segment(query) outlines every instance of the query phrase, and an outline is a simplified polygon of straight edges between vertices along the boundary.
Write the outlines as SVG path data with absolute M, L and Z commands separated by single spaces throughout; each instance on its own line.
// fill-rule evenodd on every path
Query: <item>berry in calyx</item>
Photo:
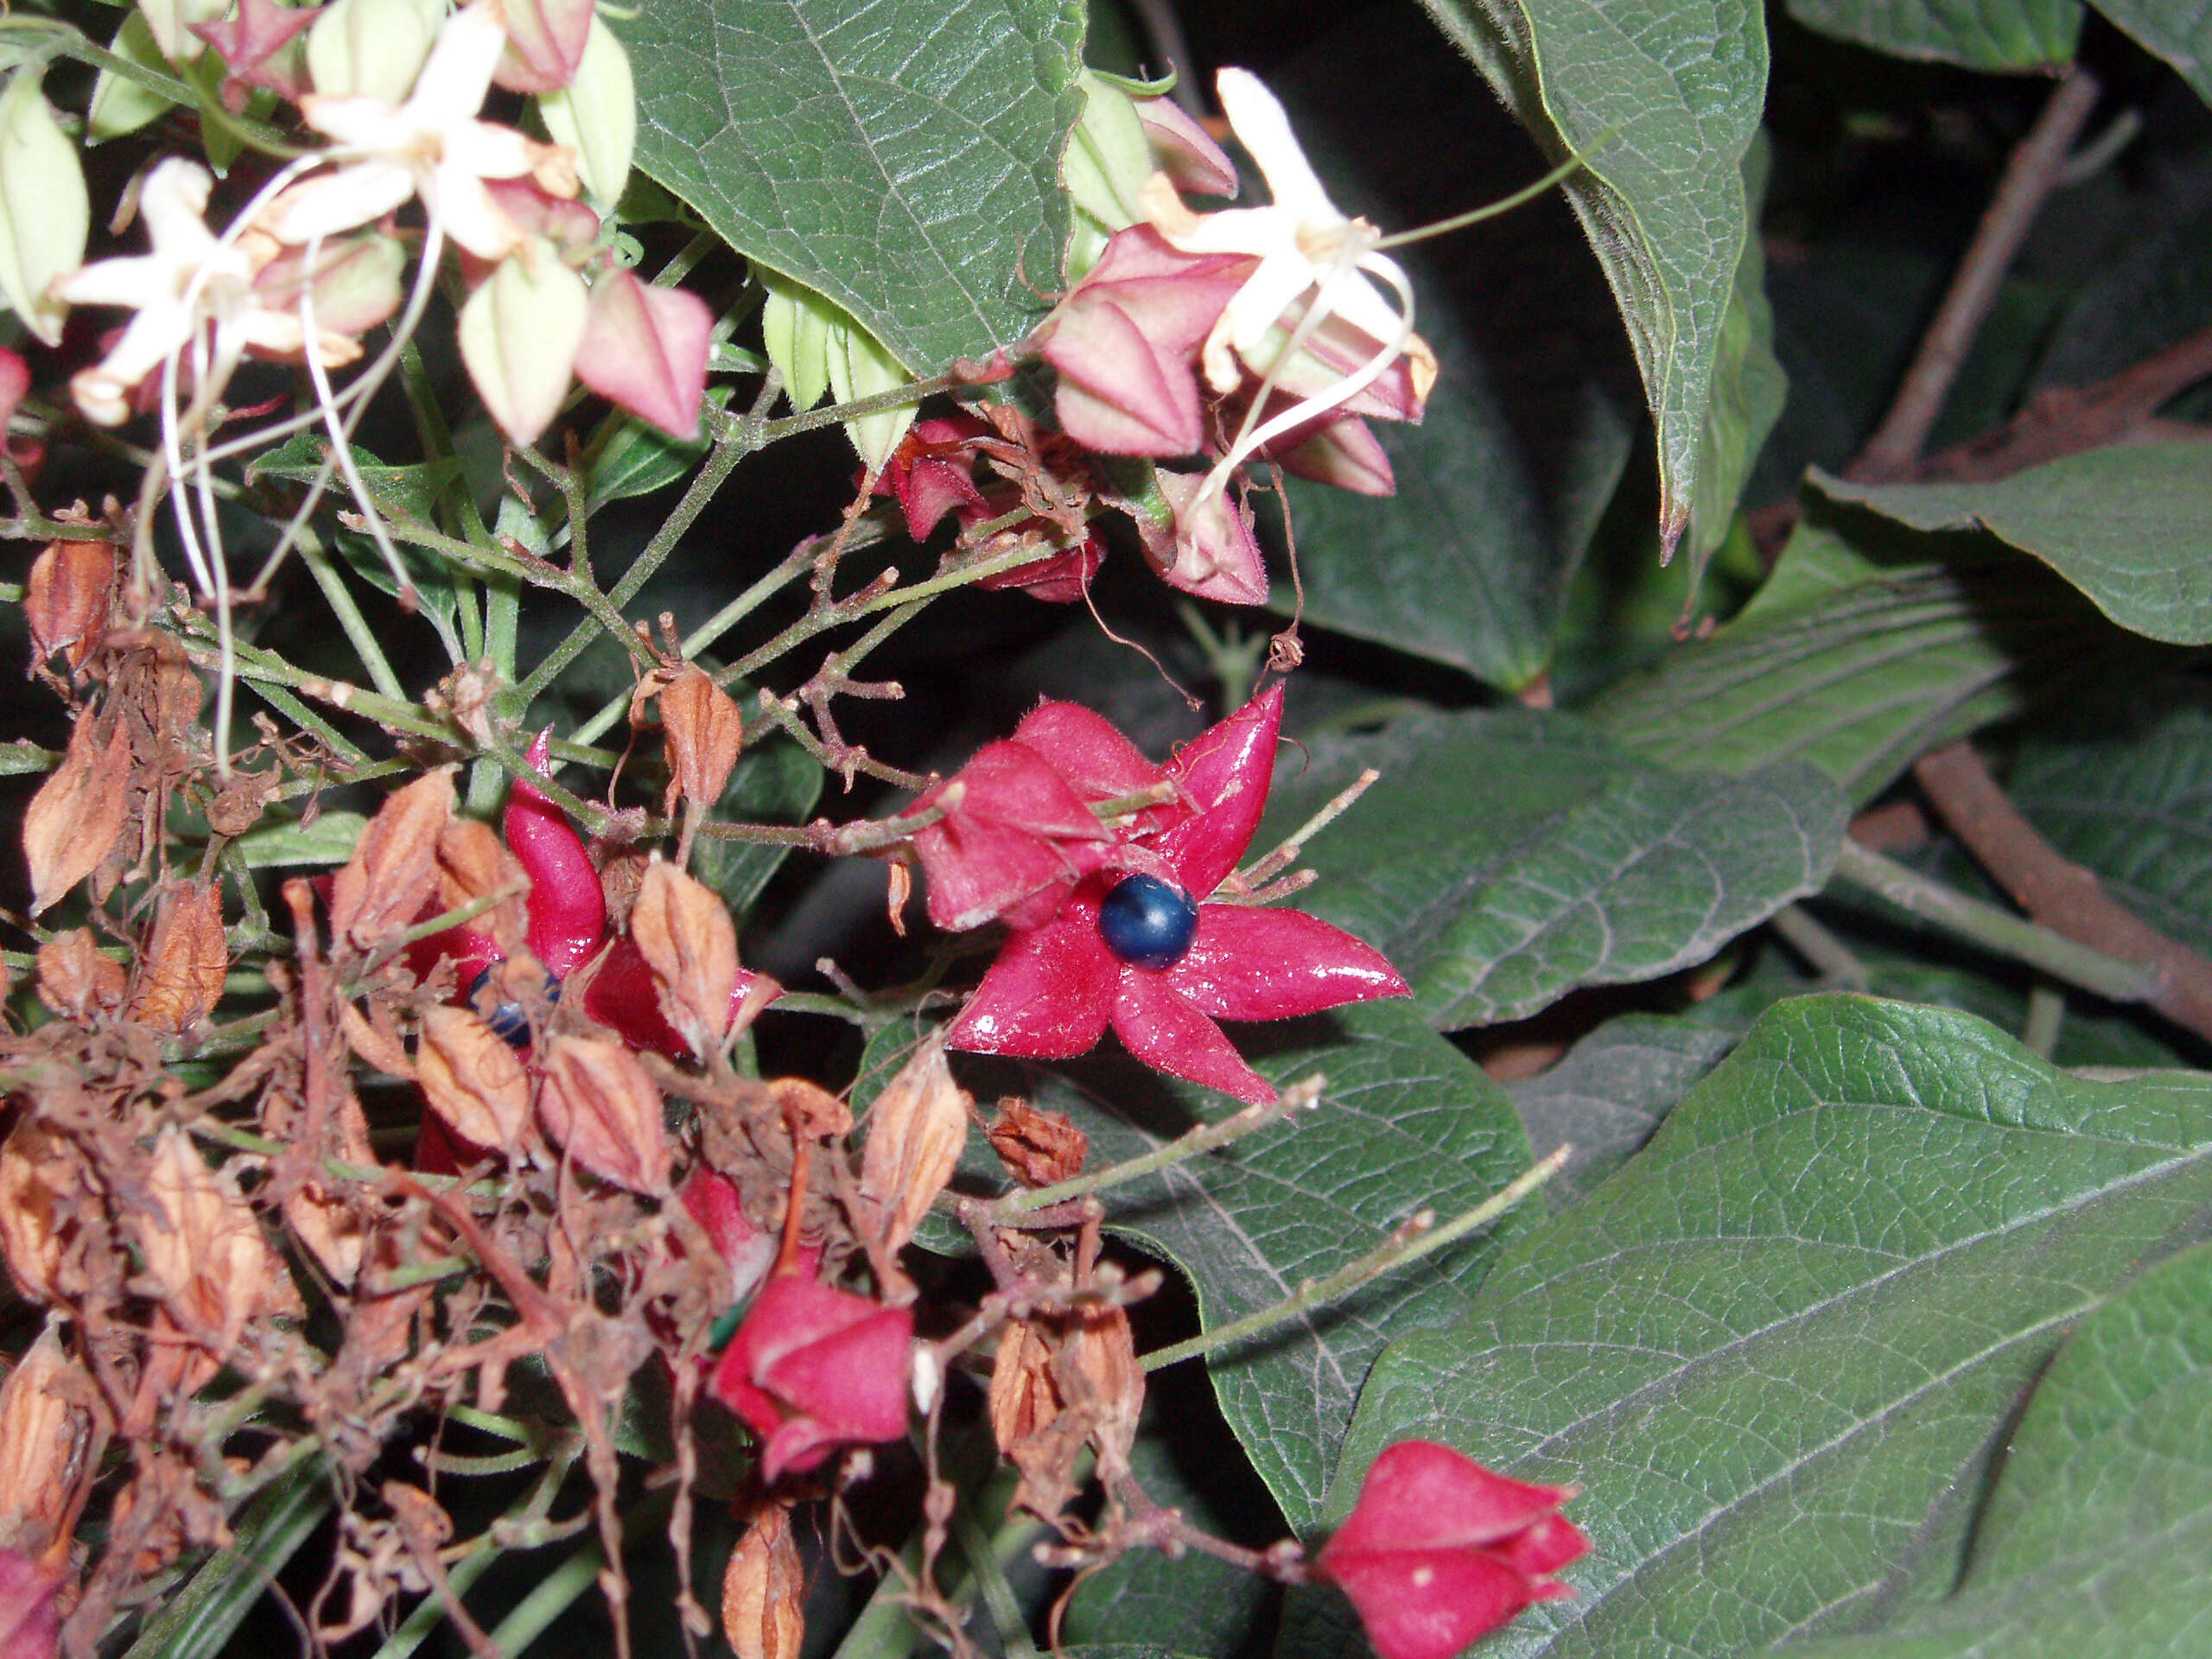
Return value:
M 482 969 L 471 984 L 464 1000 L 468 1007 L 477 1009 L 494 1033 L 517 1050 L 529 1047 L 531 1040 L 529 1014 L 521 1002 L 511 998 L 487 1004 L 483 995 L 493 986 L 494 976 L 505 963 L 496 961 Z M 548 974 L 544 979 L 544 995 L 548 1004 L 560 1001 L 560 982 Z
M 1100 903 L 1099 928 L 1105 943 L 1116 957 L 1133 965 L 1154 970 L 1167 969 L 1184 957 L 1192 943 L 1198 921 L 1198 906 L 1187 893 L 1164 880 L 1147 874 L 1132 874 L 1117 882 Z

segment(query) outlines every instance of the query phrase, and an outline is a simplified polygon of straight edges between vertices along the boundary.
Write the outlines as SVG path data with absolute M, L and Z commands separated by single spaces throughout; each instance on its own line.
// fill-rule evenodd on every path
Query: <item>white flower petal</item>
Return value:
M 506 44 L 505 29 L 498 6 L 490 0 L 479 0 L 449 18 L 441 32 L 408 99 L 407 108 L 442 122 L 476 117 L 490 88 L 493 73 Z
M 280 194 L 261 217 L 259 226 L 281 242 L 299 245 L 319 236 L 328 236 L 373 222 L 405 203 L 416 192 L 416 179 L 412 168 L 378 158 L 353 163 L 294 185 Z
M 1255 159 L 1268 182 L 1273 202 L 1309 226 L 1344 223 L 1344 216 L 1335 208 L 1306 158 L 1281 105 L 1258 78 L 1238 67 L 1221 69 L 1217 79 L 1217 97 L 1238 139 Z

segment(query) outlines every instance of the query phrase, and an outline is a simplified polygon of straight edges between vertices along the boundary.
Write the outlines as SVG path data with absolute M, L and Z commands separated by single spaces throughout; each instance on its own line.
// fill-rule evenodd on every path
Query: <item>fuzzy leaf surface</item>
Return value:
M 1339 1514 L 1381 1447 L 1405 1436 L 1437 1437 L 1521 1478 L 1584 1485 L 1570 1515 L 1592 1535 L 1593 1553 L 1567 1572 L 1577 1599 L 1544 1605 L 1493 1640 L 1495 1655 L 1729 1656 L 1854 1628 L 1916 1579 L 1954 1571 L 1964 1534 L 1957 1497 L 1974 1492 L 2011 1427 L 2010 1413 L 2069 1332 L 2138 1268 L 2196 1227 L 2212 1193 L 2212 1078 L 2177 1071 L 2094 1083 L 2056 1071 L 1968 1015 L 1829 995 L 1777 1005 L 1669 1118 L 1644 1152 L 1578 1205 L 1510 1245 L 1460 1325 L 1394 1342 L 1370 1379 L 1330 1500 Z
M 1060 156 L 1079 107 L 1075 89 L 1084 10 L 1071 0 L 656 0 L 621 29 L 633 64 L 639 107 L 638 165 L 688 204 L 735 250 L 834 301 L 918 375 L 1020 339 L 1044 309 L 1022 280 L 1047 288 L 1058 279 L 1068 213 L 1058 176 Z
M 1986 72 L 2020 72 L 2063 65 L 2071 60 L 2085 10 L 2078 0 L 1905 0 L 1905 3 L 1885 3 L 1883 0 L 1789 0 L 1791 16 L 1808 28 L 1898 57 L 1942 61 Z

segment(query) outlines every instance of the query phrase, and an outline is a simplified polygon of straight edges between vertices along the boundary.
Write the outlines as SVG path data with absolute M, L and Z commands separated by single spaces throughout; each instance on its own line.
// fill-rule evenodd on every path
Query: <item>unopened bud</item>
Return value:
M 316 330 L 323 336 L 354 337 L 389 319 L 402 304 L 406 251 L 397 238 L 374 232 L 323 243 L 313 270 L 312 307 Z M 306 248 L 287 248 L 260 268 L 254 279 L 255 290 L 269 308 L 296 314 L 308 268 Z
M 759 273 L 767 290 L 762 308 L 764 350 L 780 376 L 792 410 L 801 413 L 814 407 L 828 391 L 830 334 L 834 321 L 843 315 L 827 300 L 773 270 L 763 269 Z
M 63 652 L 72 671 L 81 667 L 105 628 L 116 572 L 114 549 L 105 541 L 60 541 L 48 544 L 34 561 L 26 583 L 22 603 L 30 637 L 34 667 L 48 661 L 57 652 Z
M 320 96 L 369 96 L 396 105 L 407 98 L 445 19 L 444 0 L 333 0 L 307 35 L 306 59 L 315 92 Z
M 48 346 L 59 344 L 67 307 L 48 294 L 52 283 L 82 265 L 89 226 L 89 200 L 77 148 L 62 130 L 41 94 L 41 69 L 32 66 L 16 71 L 0 97 L 0 291 L 31 333 Z
M 612 211 L 622 194 L 630 172 L 636 134 L 636 100 L 632 74 L 626 49 L 603 21 L 594 15 L 582 55 L 566 87 L 541 95 L 537 105 L 550 137 L 575 153 L 578 181 L 587 199 L 602 215 Z
M 754 1501 L 747 1527 L 729 1558 L 722 1586 L 721 1611 L 724 1634 L 738 1659 L 798 1659 L 804 1639 L 805 1574 L 787 1507 L 763 1497 Z
M 629 918 L 631 937 L 651 969 L 662 1014 L 701 1059 L 719 1047 L 728 1028 L 739 974 L 735 932 L 728 909 L 709 888 L 666 862 L 656 862 L 648 868 Z
M 466 1010 L 441 1005 L 425 1010 L 415 1070 L 432 1110 L 463 1141 L 474 1147 L 511 1149 L 517 1146 L 527 1125 L 530 1109 L 530 1083 L 521 1056 L 483 1020 Z
M 575 375 L 587 387 L 674 436 L 688 439 L 696 435 L 705 386 L 714 319 L 707 304 L 686 290 L 645 284 L 631 272 L 618 270 L 601 275 L 592 288 L 585 334 L 575 363 Z
M 734 700 L 696 665 L 687 665 L 683 673 L 660 694 L 659 702 L 672 791 L 702 810 L 710 809 L 720 800 L 741 751 L 743 715 Z M 663 812 L 672 810 L 672 801 L 664 802 Z
M 581 1166 L 626 1190 L 650 1194 L 664 1192 L 670 1181 L 671 1155 L 663 1122 L 660 1094 L 634 1054 L 615 1039 L 563 1034 L 549 1040 L 538 1103 L 540 1120 L 554 1141 Z
M 454 791 L 450 771 L 441 769 L 405 786 L 389 798 L 367 826 L 353 858 L 339 870 L 333 881 L 330 916 L 332 941 L 364 951 L 411 925 L 438 890 L 437 851 L 440 839 L 453 815 Z
M 972 1098 L 954 1082 L 946 1059 L 943 1027 L 929 1035 L 876 1098 L 870 1110 L 859 1191 L 873 1216 L 874 1233 L 886 1254 L 894 1254 L 911 1239 L 921 1219 L 953 1175 L 964 1142 Z
M 1085 101 L 1062 164 L 1063 180 L 1079 217 L 1065 263 L 1069 278 L 1079 277 L 1094 264 L 1111 234 L 1144 218 L 1141 191 L 1154 168 L 1152 150 L 1133 99 L 1122 84 L 1086 68 L 1077 77 Z
M 139 982 L 132 1008 L 134 1018 L 170 1033 L 182 1033 L 205 1018 L 222 995 L 228 957 L 222 918 L 220 889 L 215 886 L 194 881 L 174 888 L 161 900 L 151 934 L 138 963 Z
M 56 935 L 41 946 L 36 957 L 36 991 L 41 1003 L 55 1015 L 83 1025 L 120 1007 L 127 991 L 127 976 L 122 964 L 99 950 L 90 929 L 81 927 Z
M 25 812 L 22 834 L 33 891 L 31 911 L 36 916 L 99 867 L 120 836 L 128 813 L 131 752 L 128 733 L 122 720 L 113 720 L 102 732 L 100 714 L 88 708 L 79 715 L 64 760 L 40 787 Z
M 520 447 L 534 442 L 556 416 L 571 385 L 574 364 L 583 337 L 588 303 L 586 285 L 543 237 L 531 237 L 504 261 L 464 304 L 459 321 L 459 342 L 464 362 L 487 410 L 512 442 Z
M 840 403 L 893 391 L 912 382 L 912 378 L 888 350 L 857 322 L 846 317 L 831 330 L 827 363 L 830 390 Z M 844 422 L 845 431 L 870 473 L 880 473 L 916 420 L 916 406 L 909 404 Z
M 526 93 L 549 93 L 569 85 L 584 54 L 594 19 L 594 0 L 505 0 L 504 18 L 508 43 L 494 73 L 494 83 L 507 90 Z

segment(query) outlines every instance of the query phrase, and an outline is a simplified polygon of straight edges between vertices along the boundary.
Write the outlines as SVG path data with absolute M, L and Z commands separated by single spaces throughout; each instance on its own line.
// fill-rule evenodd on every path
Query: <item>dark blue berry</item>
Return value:
M 492 983 L 494 973 L 504 964 L 496 962 L 481 969 L 469 988 L 465 1000 L 469 1006 L 479 1009 L 492 1031 L 515 1049 L 524 1049 L 531 1045 L 531 1031 L 528 1014 L 519 1001 L 504 1000 L 486 1009 L 480 999 Z M 545 979 L 545 999 L 549 1003 L 559 1001 L 561 982 L 549 975 Z
M 1173 885 L 1151 875 L 1135 874 L 1122 880 L 1107 894 L 1100 905 L 1099 925 L 1102 936 L 1114 955 L 1134 965 L 1154 970 L 1165 969 L 1180 960 L 1192 945 L 1198 919 L 1198 907 L 1190 895 Z

